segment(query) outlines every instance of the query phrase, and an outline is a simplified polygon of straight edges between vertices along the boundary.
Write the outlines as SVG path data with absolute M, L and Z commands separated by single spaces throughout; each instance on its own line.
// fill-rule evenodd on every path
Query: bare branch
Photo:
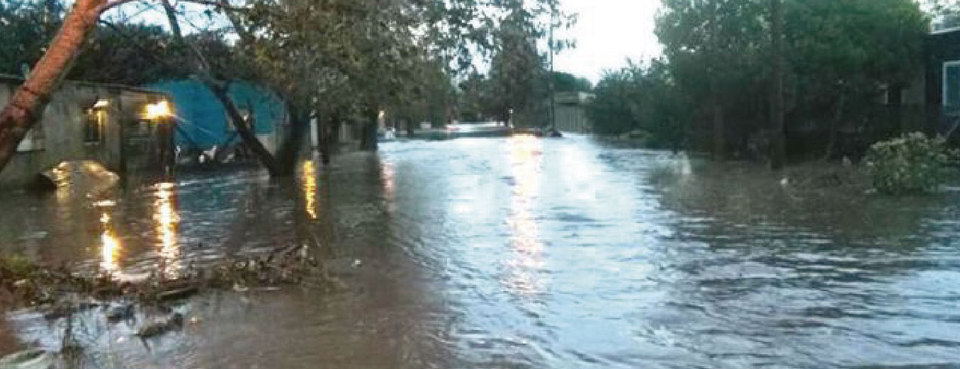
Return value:
M 106 11 L 113 8 L 127 3 L 139 1 L 147 1 L 145 0 L 115 0 L 106 2 L 102 5 L 95 8 L 95 11 L 101 13 L 101 14 Z
M 219 9 L 236 12 L 250 12 L 252 9 L 245 7 L 239 7 L 231 5 L 225 1 L 213 0 L 179 0 L 184 2 L 197 4 L 202 5 L 212 6 Z

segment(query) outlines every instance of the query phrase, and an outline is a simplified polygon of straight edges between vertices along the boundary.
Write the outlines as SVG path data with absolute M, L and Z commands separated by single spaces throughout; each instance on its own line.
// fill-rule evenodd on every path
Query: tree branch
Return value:
M 104 12 L 113 8 L 127 3 L 139 1 L 147 1 L 145 0 L 115 0 L 104 3 L 93 10 L 102 14 Z

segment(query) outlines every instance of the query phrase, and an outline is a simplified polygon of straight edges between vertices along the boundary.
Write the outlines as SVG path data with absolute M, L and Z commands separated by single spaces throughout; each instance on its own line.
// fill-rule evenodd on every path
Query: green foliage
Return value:
M 587 113 L 594 125 L 595 132 L 601 134 L 620 134 L 639 128 L 638 116 L 634 113 L 639 110 L 640 96 L 639 86 L 635 77 L 639 71 L 626 68 L 621 70 L 606 73 L 595 88 L 595 98 L 588 108 Z
M 871 147 L 865 159 L 866 169 L 871 178 L 876 189 L 882 193 L 891 194 L 919 193 L 935 191 L 949 176 L 957 162 L 957 151 L 950 149 L 943 137 L 930 138 L 919 132 L 904 135 L 898 138 L 877 143 Z
M 458 85 L 458 101 L 457 99 L 459 118 L 462 121 L 473 122 L 486 121 L 499 118 L 497 109 L 494 104 L 495 99 L 491 81 L 485 76 L 476 72 L 472 72 Z
M 908 84 L 921 67 L 923 38 L 926 30 L 926 21 L 923 14 L 914 2 L 906 0 L 879 0 L 867 2 L 855 0 L 796 0 L 786 2 L 786 30 L 790 64 L 795 75 L 794 92 L 796 108 L 830 128 L 842 123 L 836 121 L 836 116 L 861 116 L 875 104 L 873 100 L 882 93 L 882 86 L 902 86 Z
M 99 24 L 94 37 L 84 45 L 66 78 L 94 82 L 140 85 L 162 80 L 184 78 L 195 72 L 197 68 L 188 49 L 175 41 L 174 37 L 160 26 L 130 23 L 113 24 L 104 22 Z M 44 49 L 60 25 L 63 13 L 57 1 L 49 2 L 0 2 L 0 24 L 4 24 L 4 31 L 0 34 L 0 73 L 21 75 L 23 65 L 32 66 L 42 55 Z M 231 71 L 235 75 L 246 69 L 236 56 L 235 51 L 218 36 L 210 33 L 197 33 L 188 38 L 204 52 L 209 62 L 223 67 L 214 69 Z
M 137 86 L 164 80 L 187 78 L 195 69 L 192 63 L 187 62 L 189 56 L 188 51 L 160 26 L 139 24 L 119 24 L 107 26 L 100 25 L 95 36 L 81 51 L 68 75 L 69 79 L 95 82 L 124 84 Z M 210 55 L 210 60 L 218 60 L 216 56 Z M 220 53 L 220 58 L 229 56 Z M 194 38 L 203 37 L 197 34 Z
M 537 49 L 538 30 L 531 15 L 521 7 L 511 8 L 495 35 L 495 51 L 491 62 L 490 76 L 493 91 L 492 96 L 493 107 L 499 120 L 508 121 L 513 113 L 515 122 L 529 126 L 542 125 L 543 121 L 530 121 L 538 118 L 543 119 L 547 117 L 545 113 L 546 89 L 545 79 L 546 73 L 546 59 Z
M 689 119 L 687 106 L 683 95 L 671 79 L 666 65 L 660 61 L 653 61 L 646 67 L 632 64 L 627 68 L 607 73 L 594 89 L 596 97 L 587 111 L 597 133 L 602 134 L 620 134 L 638 130 L 645 132 L 646 143 L 649 147 L 679 149 L 687 139 L 686 121 Z
M 854 131 L 886 129 L 866 118 L 885 88 L 905 87 L 920 70 L 922 44 L 927 22 L 918 4 L 911 0 L 784 0 L 784 46 L 788 62 L 785 85 L 787 132 L 792 132 L 791 126 L 804 126 L 826 136 L 842 127 Z M 689 1 L 685 0 L 662 0 L 663 9 L 658 17 L 656 32 L 663 46 L 670 78 L 690 102 L 690 131 L 699 135 L 695 141 L 708 143 L 714 134 L 713 127 L 703 124 L 713 121 L 712 114 L 717 107 L 724 122 L 722 136 L 734 144 L 727 147 L 746 152 L 748 139 L 762 134 L 769 125 L 772 78 L 772 47 L 769 0 L 726 1 L 722 0 Z M 872 132 L 880 137 L 888 137 L 896 132 Z
M 561 72 L 553 72 L 551 76 L 555 92 L 588 92 L 592 90 L 592 85 L 590 81 L 584 78 L 581 78 L 569 73 Z
M 20 75 L 24 65 L 31 67 L 42 56 L 45 46 L 52 38 L 61 23 L 62 9 L 46 7 L 43 3 L 34 1 L 1 1 L 0 6 L 0 45 L 0 73 Z

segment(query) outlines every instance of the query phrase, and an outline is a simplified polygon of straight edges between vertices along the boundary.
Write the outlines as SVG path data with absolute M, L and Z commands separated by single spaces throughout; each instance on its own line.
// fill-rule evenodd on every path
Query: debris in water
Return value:
M 53 357 L 51 353 L 40 349 L 30 349 L 8 355 L 0 359 L 0 369 L 45 369 L 53 367 Z
M 124 303 L 122 304 L 113 304 L 107 309 L 106 316 L 108 322 L 115 322 L 123 320 L 131 319 L 134 315 L 134 308 L 133 304 Z
M 178 313 L 175 313 L 167 319 L 163 321 L 153 323 L 143 327 L 135 334 L 142 339 L 145 339 L 158 336 L 174 330 L 178 330 L 182 328 L 184 319 L 182 314 Z

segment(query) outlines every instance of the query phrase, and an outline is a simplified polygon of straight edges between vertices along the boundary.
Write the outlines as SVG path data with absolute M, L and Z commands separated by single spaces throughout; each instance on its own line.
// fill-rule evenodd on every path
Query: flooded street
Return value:
M 835 191 L 800 191 L 781 186 L 779 178 L 761 168 L 742 164 L 714 164 L 582 137 L 553 140 L 519 136 L 508 138 L 383 143 L 379 154 L 352 153 L 337 158 L 329 170 L 308 161 L 296 182 L 273 181 L 261 170 L 184 173 L 175 181 L 131 181 L 122 188 L 98 193 L 10 194 L 0 197 L 0 251 L 20 254 L 49 265 L 68 263 L 86 271 L 107 270 L 122 278 L 177 272 L 234 255 L 254 254 L 297 243 L 313 245 L 339 287 L 306 281 L 296 288 L 202 293 L 176 308 L 189 320 L 184 330 L 145 342 L 133 337 L 137 326 L 90 317 L 73 328 L 85 350 L 85 366 L 96 368 L 699 368 L 777 367 L 952 368 L 960 366 L 960 191 L 953 189 L 937 196 L 908 198 L 845 195 Z M 21 311 L 8 314 L 7 326 L 25 343 L 58 350 L 63 321 L 50 323 L 37 313 Z

